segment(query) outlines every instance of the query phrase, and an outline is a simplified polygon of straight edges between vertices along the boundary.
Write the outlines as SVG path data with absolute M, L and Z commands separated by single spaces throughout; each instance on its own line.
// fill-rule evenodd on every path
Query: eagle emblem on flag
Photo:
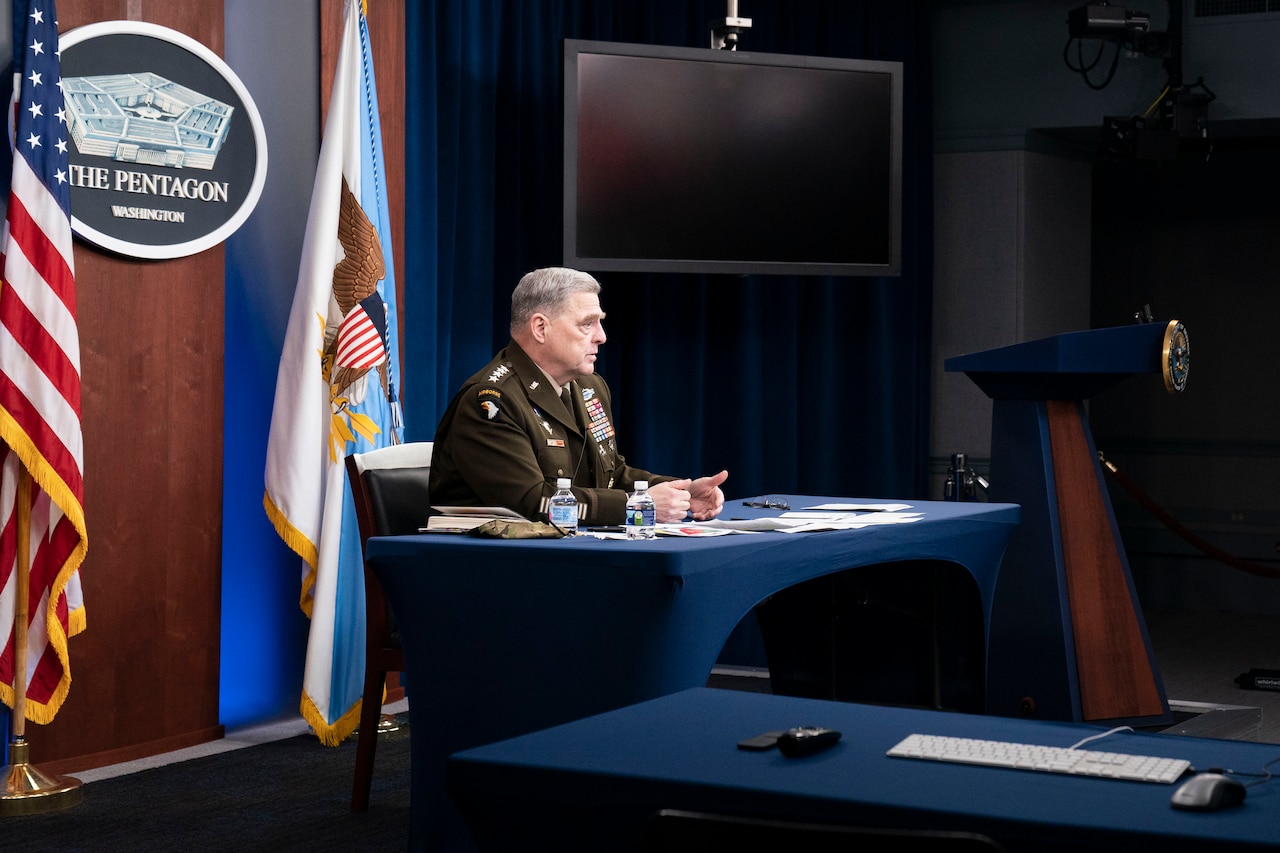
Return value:
M 376 369 L 381 392 L 394 403 L 394 395 L 388 374 L 387 310 L 376 285 L 387 275 L 383 251 L 378 232 L 343 178 L 342 182 L 337 234 L 344 256 L 334 267 L 332 283 L 333 298 L 342 316 L 334 329 L 326 329 L 326 346 L 321 360 L 330 389 L 333 418 L 333 440 L 353 441 L 352 429 L 370 439 L 380 431 L 371 418 L 350 410 L 349 404 L 361 402 L 368 392 L 366 378 L 370 371 Z

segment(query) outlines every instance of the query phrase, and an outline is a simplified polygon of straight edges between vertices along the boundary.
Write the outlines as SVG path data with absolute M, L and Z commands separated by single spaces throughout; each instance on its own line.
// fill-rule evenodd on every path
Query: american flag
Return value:
M 16 699 L 13 631 L 17 582 L 17 484 L 26 471 L 31 478 L 29 616 L 25 718 L 41 724 L 52 721 L 66 696 L 71 682 L 67 639 L 86 627 L 79 572 L 87 547 L 83 502 L 80 370 L 68 187 L 68 129 L 61 90 L 55 0 L 27 0 L 25 17 L 15 16 L 14 41 L 13 168 L 3 236 L 3 280 L 0 287 L 0 505 L 0 635 L 9 638 L 0 657 L 0 698 L 12 707 Z
M 359 368 L 372 368 L 386 359 L 386 321 L 380 295 L 375 293 L 351 309 L 339 327 L 335 364 L 342 367 Z

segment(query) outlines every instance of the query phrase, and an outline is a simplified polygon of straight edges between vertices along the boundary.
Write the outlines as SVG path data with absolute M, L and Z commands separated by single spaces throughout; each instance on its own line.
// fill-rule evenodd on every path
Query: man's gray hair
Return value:
M 511 332 L 514 337 L 520 330 L 527 328 L 530 318 L 539 311 L 554 319 L 563 312 L 571 295 L 580 292 L 599 294 L 601 287 L 597 280 L 588 273 L 564 267 L 550 267 L 532 271 L 523 276 L 513 292 L 511 303 Z

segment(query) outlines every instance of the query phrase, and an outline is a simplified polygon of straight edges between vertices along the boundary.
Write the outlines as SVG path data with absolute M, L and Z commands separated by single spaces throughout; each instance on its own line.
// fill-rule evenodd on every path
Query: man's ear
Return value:
M 531 335 L 538 343 L 545 343 L 550 322 L 548 317 L 541 313 L 536 313 L 530 318 L 529 327 Z

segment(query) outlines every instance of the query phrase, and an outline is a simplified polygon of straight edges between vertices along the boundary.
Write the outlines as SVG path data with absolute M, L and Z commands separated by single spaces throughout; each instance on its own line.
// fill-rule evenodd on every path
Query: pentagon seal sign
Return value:
M 221 58 L 195 39 L 165 27 L 138 21 L 107 21 L 72 29 L 60 38 L 64 106 L 62 118 L 68 129 L 72 230 L 78 237 L 105 249 L 136 258 L 165 259 L 191 255 L 221 243 L 241 226 L 255 207 L 265 183 L 267 156 L 265 129 L 247 88 Z

